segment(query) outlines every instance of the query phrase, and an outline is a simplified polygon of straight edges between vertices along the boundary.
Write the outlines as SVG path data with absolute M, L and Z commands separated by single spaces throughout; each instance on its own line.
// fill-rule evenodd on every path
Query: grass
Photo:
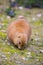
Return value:
M 23 10 L 16 10 L 15 14 L 16 13 L 16 15 L 15 18 L 10 18 L 8 20 L 7 15 L 4 14 L 4 16 L 0 14 L 0 18 L 3 18 L 3 21 L 0 21 L 1 24 L 4 24 L 1 26 L 1 28 L 0 28 L 0 53 L 3 53 L 6 56 L 6 58 L 8 58 L 8 60 L 5 60 L 5 62 L 3 60 L 5 59 L 1 58 L 1 55 L 0 55 L 0 58 L 2 59 L 3 62 L 0 62 L 1 65 L 18 65 L 18 63 L 16 63 L 17 59 L 16 59 L 18 57 L 18 59 L 21 59 L 20 61 L 18 60 L 19 62 L 21 62 L 21 65 L 22 65 L 22 63 L 25 63 L 26 65 L 32 64 L 33 65 L 35 59 L 36 60 L 35 62 L 38 65 L 37 63 L 39 63 L 39 65 L 41 65 L 40 60 L 42 62 L 42 59 L 43 59 L 43 53 L 39 53 L 40 50 L 43 49 L 43 44 L 42 43 L 43 43 L 43 30 L 42 29 L 43 28 L 43 24 L 42 24 L 43 22 L 42 22 L 43 19 L 41 16 L 40 18 L 36 17 L 37 14 L 40 13 L 42 14 L 43 13 L 43 9 L 23 9 Z M 7 31 L 6 32 L 8 25 L 10 22 L 14 21 L 15 19 L 17 19 L 18 15 L 24 15 L 25 19 L 27 19 L 31 26 L 32 28 L 32 36 L 31 37 L 33 40 L 29 42 L 28 42 L 28 47 L 25 49 L 24 50 L 20 50 L 14 46 L 10 44 L 10 45 L 8 45 L 9 42 L 8 42 L 8 40 L 7 40 L 7 33 L 6 33 Z M 18 54 L 17 57 L 15 56 L 15 59 L 12 60 L 11 56 L 14 54 L 15 55 L 15 53 Z M 38 19 L 34 21 L 32 20 L 33 17 L 36 17 Z M 24 60 L 22 60 L 22 58 L 27 58 L 27 60 L 24 61 Z M 29 56 L 28 54 L 30 52 L 30 57 L 26 57 Z M 39 61 L 37 62 L 37 58 Z M 36 53 L 38 51 L 38 54 Z M 40 39 L 38 39 L 39 37 Z M 35 40 L 36 38 L 37 40 Z M 34 50 L 36 50 L 36 52 Z M 3 31 L 3 30 L 5 30 Z M 39 43 L 41 43 L 39 44 Z M 19 57 L 21 57 L 19 58 Z M 38 41 L 37 40 L 38 40 Z M 33 49 L 34 48 L 34 49 Z M 32 49 L 33 49 L 33 50 Z M 19 55 L 19 56 L 18 55 Z M 13 56 L 14 57 L 14 56 Z M 11 60 L 11 61 L 10 60 Z M 25 62 L 26 61 L 26 62 Z M 35 64 L 34 65 L 35 65 Z

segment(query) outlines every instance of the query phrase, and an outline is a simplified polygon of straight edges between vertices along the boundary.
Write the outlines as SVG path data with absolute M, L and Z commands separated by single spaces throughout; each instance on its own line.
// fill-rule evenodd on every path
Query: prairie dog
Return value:
M 21 16 L 19 16 L 18 19 L 13 22 L 10 23 L 8 27 L 7 32 L 9 40 L 11 40 L 14 44 L 15 45 L 20 49 L 21 49 L 26 45 L 27 45 L 28 40 L 29 41 L 31 34 L 31 27 L 27 21 Z

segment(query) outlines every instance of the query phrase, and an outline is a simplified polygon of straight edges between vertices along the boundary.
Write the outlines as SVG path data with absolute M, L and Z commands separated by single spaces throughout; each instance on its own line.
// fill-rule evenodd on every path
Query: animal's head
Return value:
M 13 41 L 16 46 L 20 49 L 22 49 L 26 46 L 27 42 L 27 38 L 26 34 L 17 34 L 14 39 L 14 41 Z

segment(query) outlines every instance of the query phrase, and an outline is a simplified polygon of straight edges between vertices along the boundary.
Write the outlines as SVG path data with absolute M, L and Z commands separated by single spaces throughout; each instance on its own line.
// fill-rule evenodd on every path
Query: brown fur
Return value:
M 22 49 L 27 43 L 30 38 L 31 34 L 31 28 L 27 21 L 26 21 L 23 19 L 19 19 L 17 20 L 13 21 L 15 22 L 10 23 L 10 25 L 8 27 L 7 34 L 8 32 L 8 37 L 12 42 L 13 40 L 13 43 L 17 46 L 18 46 L 19 49 Z

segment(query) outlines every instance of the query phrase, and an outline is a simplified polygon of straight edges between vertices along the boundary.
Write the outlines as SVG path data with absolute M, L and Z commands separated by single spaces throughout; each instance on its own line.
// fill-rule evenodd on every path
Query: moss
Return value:
M 33 59 L 36 58 L 36 53 L 35 52 L 31 52 L 31 55 Z
M 30 15 L 31 15 L 31 12 L 30 11 L 26 11 L 25 14 Z
M 40 20 L 38 20 L 34 22 L 33 25 L 36 26 L 40 26 L 40 24 L 42 24 Z
M 5 40 L 6 38 L 6 33 L 2 32 L 0 32 L 0 35 L 1 39 Z

